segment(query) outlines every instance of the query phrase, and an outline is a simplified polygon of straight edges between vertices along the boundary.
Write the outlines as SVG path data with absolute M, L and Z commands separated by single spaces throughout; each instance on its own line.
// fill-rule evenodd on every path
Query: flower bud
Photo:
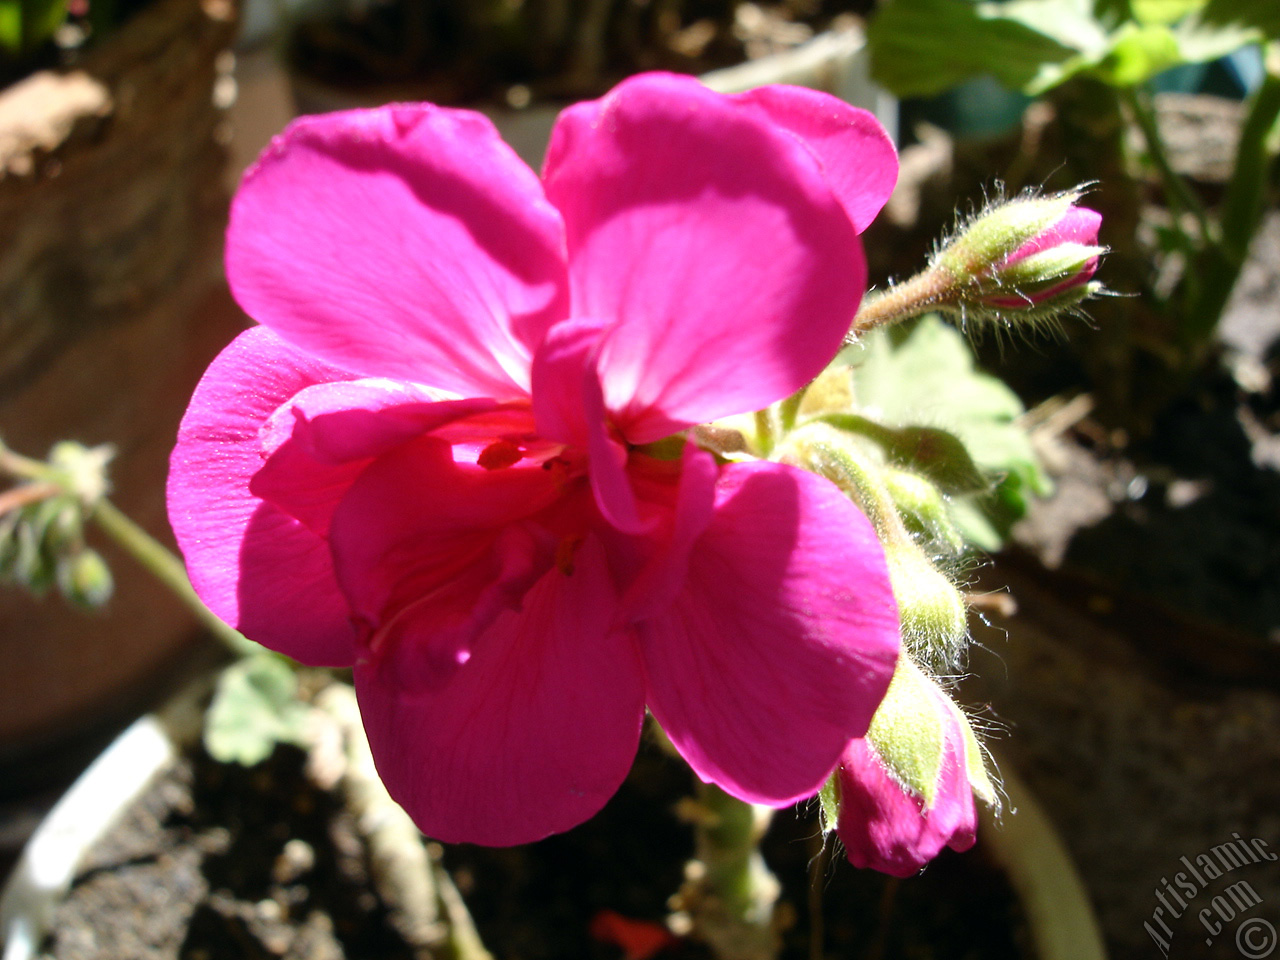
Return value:
M 938 306 L 974 319 L 993 319 L 1015 314 L 1024 319 L 1047 318 L 1062 313 L 1101 289 L 1091 281 L 1105 248 L 1097 244 L 1101 216 L 1092 210 L 1074 205 L 1080 195 L 1069 193 L 1049 198 L 1029 198 L 998 205 L 981 215 L 935 257 L 932 267 L 943 271 L 955 281 Z
M 946 502 L 937 486 L 928 479 L 910 471 L 889 467 L 883 473 L 882 478 L 885 486 L 907 525 L 929 547 L 954 556 L 962 553 L 966 547 L 964 537 L 956 525 Z
M 110 599 L 114 587 L 113 578 L 105 561 L 94 549 L 84 549 L 58 560 L 56 575 L 59 588 L 65 598 L 77 605 L 90 609 L 100 608 Z
M 913 875 L 945 846 L 960 851 L 970 848 L 976 837 L 975 793 L 987 803 L 995 803 L 995 795 L 985 769 L 985 759 L 965 716 L 943 690 L 904 655 L 866 736 L 850 742 L 823 797 L 825 811 L 836 810 L 836 830 L 852 863 L 900 877 Z
M 885 544 L 885 554 L 895 599 L 898 604 L 902 639 L 905 648 L 915 656 L 944 663 L 952 663 L 960 652 L 968 635 L 967 608 L 961 593 L 946 576 L 937 570 L 919 547 L 909 541 Z

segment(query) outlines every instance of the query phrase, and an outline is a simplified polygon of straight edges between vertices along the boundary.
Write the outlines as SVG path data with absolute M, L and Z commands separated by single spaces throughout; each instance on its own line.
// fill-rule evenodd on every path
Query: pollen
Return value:
M 509 467 L 520 461 L 523 457 L 523 453 L 517 444 L 509 440 L 501 439 L 491 443 L 481 451 L 477 459 L 478 465 L 487 470 L 497 470 Z

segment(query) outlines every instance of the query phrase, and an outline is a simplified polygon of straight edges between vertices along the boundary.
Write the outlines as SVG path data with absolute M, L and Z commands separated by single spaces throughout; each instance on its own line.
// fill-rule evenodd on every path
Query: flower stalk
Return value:
M 683 808 L 695 831 L 695 859 L 686 866 L 686 881 L 676 899 L 682 912 L 688 916 L 694 936 L 711 946 L 719 960 L 772 960 L 778 956 L 781 946 L 776 906 L 781 886 L 764 861 L 758 846 L 772 819 L 773 810 L 736 799 L 714 785 L 700 783 L 695 800 L 688 801 Z

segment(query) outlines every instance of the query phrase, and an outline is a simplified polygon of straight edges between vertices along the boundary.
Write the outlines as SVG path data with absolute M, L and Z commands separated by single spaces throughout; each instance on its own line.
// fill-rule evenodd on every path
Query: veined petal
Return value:
M 228 277 L 237 300 L 251 316 L 303 349 L 365 375 L 420 382 L 464 395 L 505 399 L 527 395 L 530 356 L 550 324 L 567 314 L 562 224 L 532 173 L 500 139 L 489 121 L 479 114 L 422 104 L 403 105 L 301 118 L 276 139 L 244 179 L 232 207 L 226 254 Z
M 792 393 L 819 372 L 837 350 L 862 296 L 858 241 L 852 224 L 829 186 L 818 158 L 796 136 L 687 77 L 651 74 L 627 80 L 602 100 L 576 105 L 563 112 L 553 133 L 544 176 L 548 196 L 562 212 L 566 226 L 574 314 L 612 321 L 597 362 L 607 408 L 628 442 L 652 442 L 690 425 L 760 408 Z
M 427 389 L 393 380 L 361 380 L 322 384 L 305 389 L 276 410 L 262 430 L 264 464 L 250 482 L 251 492 L 302 522 L 319 535 L 327 537 L 333 512 L 351 485 L 373 459 L 418 436 L 471 419 L 482 418 L 483 424 L 471 427 L 494 434 L 501 421 L 516 421 L 509 426 L 526 433 L 533 426 L 528 410 L 506 411 L 488 398 L 436 401 Z
M 499 846 L 530 842 L 577 825 L 597 812 L 623 781 L 635 754 L 644 713 L 641 671 L 632 639 L 613 630 L 616 598 L 598 542 L 589 538 L 579 551 L 572 575 L 553 568 L 528 592 L 521 610 L 505 612 L 478 638 L 473 655 L 440 689 L 410 694 L 393 674 L 403 663 L 359 664 L 354 672 L 363 718 L 381 778 L 426 835 L 447 842 L 473 842 Z
M 474 642 L 504 610 L 519 608 L 528 589 L 557 561 L 569 565 L 575 540 L 585 531 L 585 519 L 579 516 L 578 527 L 564 527 L 557 518 L 539 516 L 573 496 L 556 473 L 536 465 L 518 465 L 490 470 L 473 463 L 454 461 L 449 443 L 425 435 L 378 458 L 361 473 L 333 514 L 329 535 L 338 577 L 361 631 L 367 657 L 375 661 L 391 658 L 402 666 L 396 675 L 407 690 L 439 686 L 470 656 Z
M 740 107 L 760 114 L 802 140 L 820 159 L 828 182 L 859 233 L 865 230 L 887 202 L 896 184 L 898 173 L 897 153 L 892 141 L 874 115 L 828 94 L 802 87 L 771 85 L 736 94 L 732 98 Z
M 778 464 L 759 462 L 724 466 L 717 486 L 714 516 L 690 551 L 684 588 L 667 610 L 637 624 L 649 685 L 649 709 L 699 777 L 744 800 L 782 806 L 818 792 L 850 738 L 863 735 L 888 686 L 899 648 L 898 618 L 882 550 L 869 521 L 833 485 L 813 475 Z
M 260 643 L 310 665 L 350 666 L 355 657 L 354 637 L 345 600 L 335 581 L 327 543 L 301 523 L 262 500 L 250 491 L 250 481 L 263 464 L 260 431 L 275 409 L 300 391 L 315 384 L 352 378 L 351 374 L 310 357 L 259 326 L 243 333 L 217 357 L 202 379 L 181 424 L 168 479 L 168 504 L 170 519 L 196 592 L 219 617 Z

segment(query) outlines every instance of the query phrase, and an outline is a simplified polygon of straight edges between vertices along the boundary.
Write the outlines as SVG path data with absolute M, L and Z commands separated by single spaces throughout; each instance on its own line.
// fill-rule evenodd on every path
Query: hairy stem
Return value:
M 859 337 L 872 329 L 918 316 L 934 308 L 954 285 L 953 279 L 942 270 L 928 269 L 899 284 L 891 284 L 885 291 L 868 293 L 860 307 L 849 332 L 845 338 L 845 343 L 855 343 Z
M 686 868 L 687 880 L 678 897 L 683 910 L 691 917 L 693 934 L 709 945 L 720 960 L 775 960 L 782 948 L 774 910 L 781 887 L 764 862 L 758 846 L 772 818 L 772 810 L 735 799 L 713 784 L 699 784 L 696 799 L 685 809 L 695 828 L 695 858 Z

